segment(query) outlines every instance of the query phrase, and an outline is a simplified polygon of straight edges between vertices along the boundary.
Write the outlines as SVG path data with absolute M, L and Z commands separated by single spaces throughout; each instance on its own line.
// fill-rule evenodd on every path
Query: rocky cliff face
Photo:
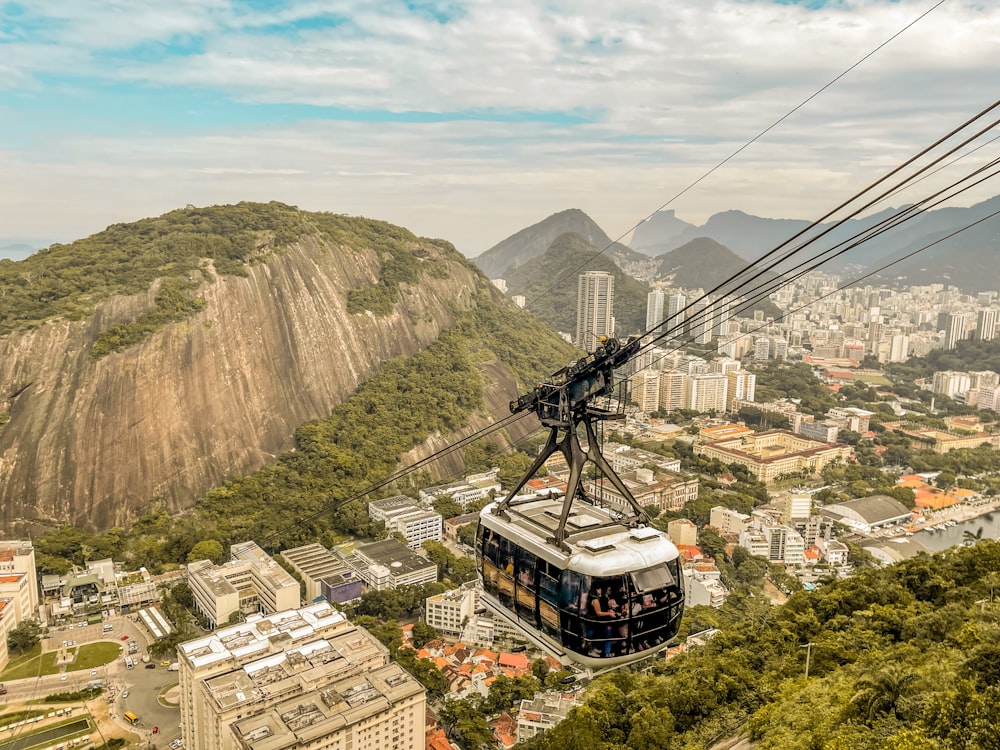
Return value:
M 88 353 L 98 334 L 112 324 L 131 320 L 154 305 L 155 285 L 145 294 L 108 300 L 86 321 L 59 320 L 0 339 L 0 412 L 9 412 L 9 422 L 0 428 L 0 524 L 7 533 L 64 522 L 95 529 L 128 523 L 156 497 L 174 512 L 191 506 L 207 489 L 233 476 L 253 472 L 282 452 L 293 448 L 293 432 L 301 422 L 325 416 L 387 359 L 420 351 L 453 323 L 453 314 L 470 304 L 478 278 L 466 266 L 432 246 L 421 248 L 420 257 L 446 268 L 448 273 L 422 274 L 419 284 L 402 286 L 402 298 L 388 316 L 346 312 L 347 291 L 376 282 L 380 263 L 373 252 L 332 245 L 324 240 L 306 238 L 250 268 L 248 277 L 221 276 L 197 290 L 208 306 L 187 321 L 166 326 L 146 342 L 93 362 Z M 499 376 L 497 401 L 510 398 Z

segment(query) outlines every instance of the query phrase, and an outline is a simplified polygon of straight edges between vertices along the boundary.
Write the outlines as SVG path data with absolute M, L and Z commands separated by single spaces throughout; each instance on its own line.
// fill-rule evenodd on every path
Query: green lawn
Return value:
M 22 658 L 13 660 L 0 675 L 0 681 L 26 678 L 59 673 L 60 667 L 55 664 L 56 651 L 39 654 L 41 647 L 37 647 Z M 66 672 L 87 670 L 113 662 L 119 656 L 120 646 L 116 643 L 98 642 L 70 648 L 77 652 L 75 660 L 66 666 Z

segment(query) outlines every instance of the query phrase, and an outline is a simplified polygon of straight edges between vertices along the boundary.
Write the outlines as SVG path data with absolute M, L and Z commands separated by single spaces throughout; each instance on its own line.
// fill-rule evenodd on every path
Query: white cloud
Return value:
M 20 39 L 0 65 L 0 88 L 28 90 L 36 73 L 92 76 L 109 83 L 207 90 L 220 98 L 258 104 L 308 104 L 378 112 L 597 112 L 593 124 L 459 120 L 434 123 L 370 123 L 311 120 L 167 134 L 151 122 L 136 136 L 106 138 L 60 130 L 58 117 L 24 149 L 5 153 L 0 164 L 14 189 L 0 190 L 0 214 L 10 218 L 12 235 L 80 235 L 116 222 L 192 203 L 278 199 L 306 207 L 381 217 L 424 233 L 447 237 L 472 255 L 551 212 L 574 206 L 585 209 L 611 234 L 624 231 L 926 10 L 930 1 L 854 1 L 815 11 L 773 3 L 714 0 L 662 3 L 591 0 L 552 2 L 470 0 L 448 24 L 408 12 L 394 1 L 290 3 L 273 12 L 236 11 L 223 0 L 180 0 L 171 4 L 67 0 L 43 7 L 60 25 L 47 39 Z M 990 102 L 995 93 L 1000 8 L 951 0 L 909 30 L 676 203 L 677 214 L 695 222 L 728 207 L 773 216 L 811 218 Z M 100 53 L 148 44 L 168 44 L 178 37 L 202 40 L 202 54 L 111 64 Z M 333 13 L 350 20 L 338 26 L 276 36 L 267 29 Z M 48 208 L 54 195 L 66 209 L 54 220 Z M 47 232 L 41 220 L 60 223 Z

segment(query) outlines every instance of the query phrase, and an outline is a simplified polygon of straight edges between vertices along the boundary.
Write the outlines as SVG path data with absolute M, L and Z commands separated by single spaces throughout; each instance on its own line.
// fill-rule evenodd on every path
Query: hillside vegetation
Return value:
M 925 555 L 886 569 L 871 569 L 811 592 L 796 592 L 783 607 L 772 606 L 758 591 L 735 595 L 718 611 L 697 608 L 685 615 L 688 632 L 716 626 L 720 630 L 707 644 L 655 666 L 649 675 L 620 672 L 598 679 L 588 688 L 586 704 L 574 710 L 563 723 L 522 746 L 532 750 L 575 750 L 586 747 L 601 750 L 694 750 L 743 731 L 760 750 L 994 750 L 1000 743 L 1000 572 L 1000 542 L 982 542 L 929 557 Z
M 275 201 L 267 204 L 244 202 L 234 205 L 179 209 L 155 218 L 113 225 L 101 232 L 68 244 L 54 244 L 21 261 L 0 260 L 0 337 L 16 329 L 33 327 L 56 316 L 76 320 L 92 314 L 97 304 L 116 295 L 131 295 L 147 291 L 156 279 L 171 280 L 157 299 L 159 312 L 118 328 L 102 341 L 97 354 L 105 353 L 144 339 L 161 326 L 202 309 L 201 305 L 177 299 L 181 290 L 194 291 L 198 281 L 210 280 L 213 274 L 246 276 L 246 265 L 258 263 L 304 236 L 315 236 L 332 241 L 336 245 L 376 249 L 382 262 L 381 279 L 376 285 L 353 291 L 349 303 L 351 312 L 367 310 L 385 315 L 398 297 L 398 284 L 417 280 L 421 271 L 420 258 L 411 251 L 418 239 L 405 229 L 383 222 L 326 213 L 309 213 Z M 448 242 L 424 240 L 445 250 L 455 251 Z
M 568 233 L 559 236 L 541 257 L 531 260 L 508 274 L 507 281 L 510 293 L 525 295 L 529 309 L 555 330 L 574 334 L 576 327 L 578 276 L 585 271 L 604 271 L 612 274 L 615 280 L 614 295 L 614 309 L 618 336 L 626 336 L 644 331 L 646 299 L 649 290 L 648 286 L 630 277 L 609 257 L 598 254 L 598 249 L 588 243 L 579 235 Z

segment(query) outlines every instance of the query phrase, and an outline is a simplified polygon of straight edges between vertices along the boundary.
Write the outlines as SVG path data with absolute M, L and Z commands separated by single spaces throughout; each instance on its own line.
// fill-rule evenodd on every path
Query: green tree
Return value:
M 194 562 L 202 560 L 209 560 L 216 564 L 221 564 L 224 559 L 224 549 L 222 543 L 214 539 L 207 539 L 198 542 L 193 546 L 187 557 L 187 562 Z
M 32 649 L 39 643 L 42 630 L 40 625 L 37 620 L 27 618 L 8 632 L 7 640 L 8 648 L 16 651 L 21 654 Z
M 904 668 L 893 666 L 883 669 L 858 681 L 856 685 L 857 691 L 850 701 L 866 723 L 871 724 L 881 715 L 889 714 L 898 720 L 901 699 L 915 690 L 920 677 L 917 674 Z
M 413 626 L 412 630 L 413 646 L 417 649 L 422 648 L 427 642 L 441 638 L 441 633 L 424 621 L 417 621 Z

